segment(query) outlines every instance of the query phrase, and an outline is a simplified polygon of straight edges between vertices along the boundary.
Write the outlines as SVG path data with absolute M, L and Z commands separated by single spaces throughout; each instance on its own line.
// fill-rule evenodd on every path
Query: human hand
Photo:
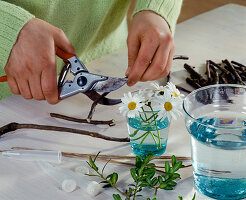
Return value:
M 125 75 L 129 78 L 128 85 L 132 86 L 139 81 L 147 81 L 156 80 L 161 78 L 167 76 L 170 70 L 175 50 L 174 42 L 168 25 L 166 21 L 162 17 L 155 13 L 151 11 L 142 11 L 134 15 L 130 26 L 127 40 L 128 50 L 128 68 Z
M 46 22 L 36 18 L 33 18 L 26 23 L 20 31 L 16 42 L 13 47 L 6 65 L 5 70 L 7 77 L 9 87 L 14 94 L 21 94 L 26 99 L 47 100 L 48 103 L 55 104 L 58 102 L 58 94 L 56 72 L 56 48 L 59 48 L 67 53 L 74 54 L 76 53 L 72 45 L 62 30 L 57 28 Z

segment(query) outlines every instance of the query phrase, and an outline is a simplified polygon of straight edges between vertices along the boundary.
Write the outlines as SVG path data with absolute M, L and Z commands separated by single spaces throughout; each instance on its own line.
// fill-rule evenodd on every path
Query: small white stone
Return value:
M 62 190 L 69 193 L 72 192 L 76 189 L 77 185 L 75 180 L 71 179 L 65 179 L 62 183 Z
M 87 174 L 90 174 L 90 171 L 88 167 L 81 165 L 83 166 L 79 166 L 75 168 L 75 173 L 79 174 L 77 175 L 82 175 L 83 176 Z
M 92 196 L 95 196 L 99 194 L 102 190 L 102 185 L 101 185 L 95 181 L 92 181 L 87 187 L 87 193 Z

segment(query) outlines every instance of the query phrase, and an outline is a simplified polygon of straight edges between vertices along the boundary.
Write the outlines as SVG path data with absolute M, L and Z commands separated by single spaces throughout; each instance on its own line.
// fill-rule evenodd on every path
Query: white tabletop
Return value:
M 188 55 L 191 59 L 187 63 L 199 67 L 204 65 L 207 59 L 218 61 L 226 58 L 235 60 L 239 62 L 246 63 L 246 42 L 245 38 L 246 32 L 246 8 L 238 5 L 229 4 L 191 19 L 182 23 L 177 26 L 175 38 L 176 46 L 176 54 Z M 80 124 L 54 119 L 49 117 L 49 113 L 54 112 L 80 118 L 84 118 L 87 116 L 91 102 L 86 96 L 81 94 L 64 100 L 55 106 L 49 105 L 45 102 L 40 102 L 32 100 L 25 100 L 19 96 L 13 96 L 1 101 L 0 102 L 0 127 L 11 122 L 44 124 L 84 129 L 99 132 L 103 134 L 118 137 L 127 137 L 128 135 L 125 119 L 119 114 L 118 107 L 98 106 L 93 119 L 116 119 L 116 126 L 112 127 Z M 57 199 L 61 200 L 102 199 L 112 199 L 111 195 L 112 191 L 108 190 L 93 198 L 89 197 L 82 188 L 72 193 L 66 193 L 57 188 L 58 186 L 51 178 L 44 174 L 35 162 L 24 162 L 0 158 L 0 200 L 53 200 Z M 59 132 L 32 130 L 23 129 L 7 134 L 0 138 L 0 150 L 9 149 L 15 146 L 28 147 L 38 149 L 46 149 L 82 153 L 96 153 L 99 151 L 106 154 L 114 154 L 127 155 L 131 154 L 130 144 L 107 141 L 90 137 L 63 132 Z M 87 64 L 89 70 L 96 73 L 114 76 L 123 77 L 127 64 L 127 50 L 123 49 Z M 177 121 L 173 121 L 171 125 L 167 148 L 166 155 L 190 156 L 189 136 L 185 128 L 183 118 L 179 118 Z M 181 169 L 182 179 L 174 191 L 160 191 L 159 194 L 160 199 L 174 200 L 178 199 L 178 195 L 182 195 L 185 199 L 190 200 L 193 195 L 194 191 L 192 179 L 192 168 Z M 183 69 L 183 61 L 175 61 L 172 70 L 172 80 L 176 84 L 184 84 L 186 73 Z M 125 185 L 129 177 L 129 167 L 121 165 L 110 164 L 108 170 L 118 171 L 122 185 Z M 146 87 L 149 83 L 139 83 L 132 88 L 124 87 L 116 92 L 112 93 L 111 97 L 120 97 L 124 92 Z M 62 163 L 62 167 L 73 169 L 82 162 L 67 159 Z M 202 200 L 210 199 L 198 193 L 197 199 Z

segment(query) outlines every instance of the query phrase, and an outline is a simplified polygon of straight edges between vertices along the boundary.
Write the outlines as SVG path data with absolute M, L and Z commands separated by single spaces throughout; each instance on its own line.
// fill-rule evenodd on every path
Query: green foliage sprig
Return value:
M 165 168 L 163 175 L 156 175 L 156 171 L 155 164 L 150 162 L 153 156 L 152 154 L 144 157 L 140 156 L 136 156 L 135 168 L 130 168 L 130 173 L 134 183 L 129 184 L 127 190 L 123 191 L 117 187 L 118 175 L 116 172 L 114 172 L 108 175 L 104 175 L 104 171 L 106 167 L 110 160 L 105 164 L 101 171 L 95 163 L 99 153 L 93 160 L 90 156 L 88 164 L 97 174 L 88 176 L 97 176 L 103 179 L 102 183 L 107 184 L 103 187 L 113 187 L 120 194 L 113 194 L 113 200 L 122 200 L 122 196 L 127 200 L 135 200 L 137 197 L 142 196 L 140 192 L 145 188 L 154 189 L 154 198 L 148 197 L 147 200 L 157 200 L 156 196 L 159 189 L 168 190 L 172 190 L 178 184 L 175 180 L 180 178 L 180 176 L 177 172 L 182 166 L 182 161 L 176 161 L 176 158 L 173 154 L 171 166 L 167 160 L 165 163 Z M 183 198 L 179 196 L 179 198 Z

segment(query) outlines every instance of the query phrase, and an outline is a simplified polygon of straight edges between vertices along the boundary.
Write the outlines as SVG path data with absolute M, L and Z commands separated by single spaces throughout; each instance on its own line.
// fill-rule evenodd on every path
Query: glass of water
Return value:
M 131 146 L 133 151 L 136 155 L 147 155 L 151 153 L 155 156 L 159 156 L 163 154 L 164 153 L 166 149 L 169 130 L 170 122 L 166 116 L 163 120 L 159 120 L 155 119 L 158 117 L 159 112 L 157 111 L 146 111 L 144 112 L 140 112 L 138 117 L 132 118 L 127 118 L 127 123 Z
M 185 113 L 185 121 L 186 127 L 191 136 L 191 146 L 194 181 L 195 185 L 199 191 L 208 196 L 217 199 L 233 200 L 246 198 L 246 86 L 238 85 L 213 85 L 198 89 L 189 94 L 185 99 L 183 105 Z

